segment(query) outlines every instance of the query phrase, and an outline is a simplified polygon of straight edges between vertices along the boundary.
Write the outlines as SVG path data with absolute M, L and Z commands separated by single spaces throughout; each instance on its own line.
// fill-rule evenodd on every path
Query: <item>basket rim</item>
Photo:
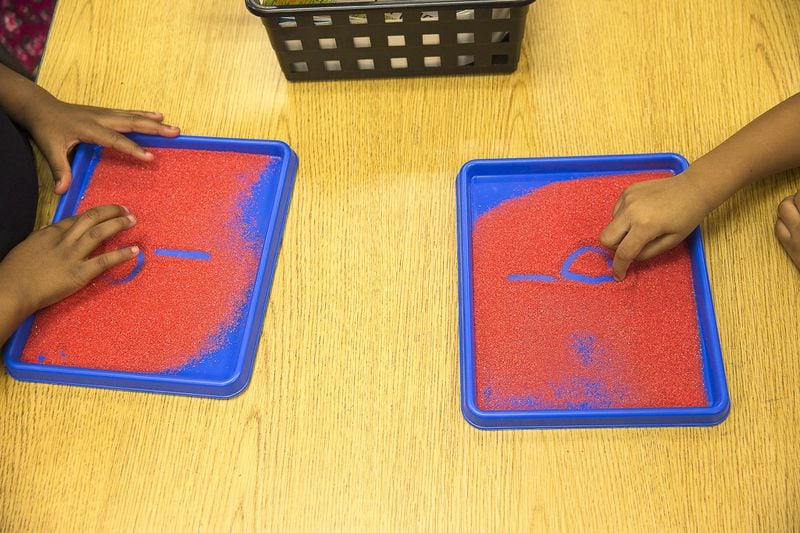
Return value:
M 536 0 L 431 0 L 422 2 L 410 0 L 395 1 L 391 0 L 379 0 L 364 2 L 353 2 L 330 4 L 320 4 L 281 6 L 263 6 L 256 0 L 245 0 L 246 7 L 253 14 L 260 17 L 269 17 L 277 15 L 288 15 L 301 13 L 306 14 L 352 11 L 362 12 L 379 10 L 384 11 L 390 9 L 419 9 L 442 8 L 460 8 L 465 9 L 499 7 L 521 7 L 531 5 Z

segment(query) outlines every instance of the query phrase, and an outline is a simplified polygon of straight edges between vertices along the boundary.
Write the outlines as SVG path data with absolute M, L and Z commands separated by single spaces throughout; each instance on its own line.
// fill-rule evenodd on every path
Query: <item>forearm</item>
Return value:
M 716 148 L 692 164 L 689 172 L 706 194 L 712 209 L 718 206 L 743 187 L 776 173 L 800 166 L 800 92 L 760 116 L 747 125 Z
M 31 81 L 8 68 L 0 64 L 0 106 L 14 122 L 28 129 L 31 128 L 32 119 L 42 101 L 54 99 L 52 95 Z

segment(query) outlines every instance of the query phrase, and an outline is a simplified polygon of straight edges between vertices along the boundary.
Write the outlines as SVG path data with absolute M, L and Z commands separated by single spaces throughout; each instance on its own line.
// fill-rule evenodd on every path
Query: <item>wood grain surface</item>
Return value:
M 459 409 L 454 179 L 462 163 L 474 158 L 574 155 L 677 151 L 694 160 L 767 108 L 800 90 L 800 4 L 795 0 L 732 2 L 725 0 L 540 0 L 530 8 L 519 71 L 509 76 L 286 83 L 260 21 L 246 11 L 243 0 L 96 1 L 60 0 L 39 82 L 63 100 L 104 106 L 161 111 L 187 134 L 285 140 L 299 153 L 300 167 L 254 373 L 248 390 L 232 400 L 214 400 L 25 383 L 0 375 L 0 529 L 10 531 L 251 530 L 652 531 L 695 530 L 784 531 L 800 529 L 800 276 L 772 235 L 778 202 L 800 187 L 800 171 L 777 176 L 739 193 L 704 223 L 709 267 L 732 403 L 730 419 L 714 428 L 684 428 L 486 432 L 468 426 Z M 55 202 L 48 176 L 43 176 L 41 221 L 52 215 Z

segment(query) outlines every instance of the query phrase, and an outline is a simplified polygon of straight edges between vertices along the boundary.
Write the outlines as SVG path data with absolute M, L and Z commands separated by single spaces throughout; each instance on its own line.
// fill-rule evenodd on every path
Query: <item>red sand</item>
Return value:
M 479 408 L 485 410 L 557 409 L 704 406 L 707 402 L 704 386 L 689 250 L 685 244 L 649 262 L 633 265 L 625 281 L 588 284 L 560 277 L 563 260 L 583 246 L 602 248 L 597 237 L 611 218 L 612 208 L 624 188 L 633 182 L 667 176 L 668 172 L 630 175 L 578 180 L 550 184 L 524 196 L 504 202 L 481 216 L 475 223 L 473 238 L 473 270 L 476 382 Z M 611 276 L 611 271 L 602 255 L 593 251 L 575 260 L 569 271 L 590 276 Z M 533 274 L 554 277 L 557 281 L 509 281 L 508 275 Z
M 106 243 L 104 250 L 137 244 L 144 253 L 145 261 L 140 271 L 129 283 L 117 283 L 133 271 L 135 260 L 120 266 L 97 279 L 82 291 L 38 314 L 22 357 L 24 361 L 77 367 L 155 373 L 178 369 L 221 347 L 226 333 L 235 325 L 254 279 L 261 247 L 249 242 L 242 224 L 242 204 L 250 198 L 253 187 L 271 160 L 267 156 L 235 153 L 152 148 L 156 160 L 152 163 L 143 163 L 107 150 L 98 165 L 78 211 L 82 212 L 92 206 L 115 203 L 127 206 L 137 219 L 137 225 Z M 208 252 L 210 260 L 185 259 L 154 255 L 155 249 L 176 249 Z
M 574 273 L 579 273 L 591 277 L 611 275 L 607 260 L 600 253 L 586 253 L 576 258 L 568 270 Z M 614 254 L 609 251 L 612 258 Z

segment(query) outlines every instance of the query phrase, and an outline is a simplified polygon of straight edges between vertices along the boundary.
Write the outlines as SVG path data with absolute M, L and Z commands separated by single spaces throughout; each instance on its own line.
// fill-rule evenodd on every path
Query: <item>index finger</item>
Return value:
M 116 131 L 98 125 L 99 130 L 90 141 L 96 144 L 99 144 L 106 147 L 110 147 L 118 151 L 135 157 L 144 161 L 152 161 L 153 155 L 136 143 L 124 135 Z
M 140 110 L 126 110 L 125 113 L 140 115 L 156 120 L 160 122 L 163 121 L 164 117 L 163 113 L 150 111 Z
M 123 206 L 111 204 L 90 208 L 77 217 L 71 227 L 65 230 L 64 239 L 73 242 L 78 240 L 87 231 L 93 227 L 107 220 L 127 215 L 129 212 L 127 208 Z
M 651 239 L 647 236 L 635 230 L 631 230 L 626 235 L 618 246 L 614 255 L 612 267 L 614 277 L 619 281 L 624 280 L 628 269 L 632 263 L 639 255 L 642 250 Z
M 599 240 L 604 246 L 610 249 L 616 249 L 629 231 L 630 229 L 630 224 L 627 219 L 628 218 L 621 216 L 615 216 L 612 220 L 603 230 L 600 235 Z
M 80 218 L 83 213 L 80 213 L 65 217 L 42 226 L 38 229 L 43 229 L 49 227 L 56 227 L 64 229 L 68 229 Z M 125 206 L 114 204 L 104 204 L 96 207 L 96 209 L 108 210 L 110 208 L 116 209 L 120 207 L 125 215 L 130 213 L 129 209 Z
M 50 228 L 56 228 L 60 229 L 64 231 L 68 229 L 76 222 L 80 215 L 74 215 L 72 216 L 63 218 L 57 221 L 52 222 L 44 225 L 38 229 L 43 230 Z
M 103 119 L 104 125 L 118 132 L 128 133 L 133 132 L 158 135 L 166 137 L 173 137 L 178 135 L 180 131 L 177 127 L 169 125 L 145 115 L 131 112 L 132 113 L 118 112 Z

